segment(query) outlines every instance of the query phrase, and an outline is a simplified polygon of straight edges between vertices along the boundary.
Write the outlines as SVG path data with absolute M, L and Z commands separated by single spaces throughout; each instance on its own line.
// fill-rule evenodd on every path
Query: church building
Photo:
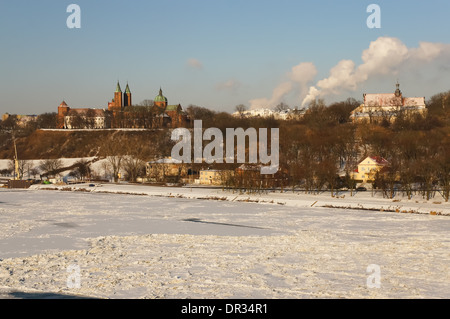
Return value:
M 161 87 L 159 93 L 154 100 L 154 109 L 156 114 L 160 115 L 163 119 L 163 126 L 168 126 L 173 128 L 186 126 L 188 120 L 187 116 L 183 110 L 180 104 L 176 105 L 168 105 L 168 99 L 164 96 Z
M 123 93 L 119 82 L 117 82 L 116 89 L 112 101 L 108 103 L 107 109 L 84 108 L 70 108 L 64 100 L 58 107 L 58 128 L 77 129 L 89 128 L 93 129 L 112 128 L 143 128 L 166 127 L 173 128 L 186 126 L 188 122 L 188 118 L 180 104 L 176 105 L 168 105 L 168 99 L 163 95 L 161 87 L 158 95 L 155 97 L 153 106 L 149 106 L 149 115 L 153 118 L 151 126 L 142 126 L 139 121 L 138 116 L 133 110 L 132 95 L 128 82 Z
M 118 81 L 114 95 L 114 99 L 110 102 L 108 104 L 108 110 L 112 111 L 116 111 L 121 110 L 125 107 L 130 106 L 132 106 L 132 95 L 128 84 L 127 82 L 126 88 L 124 93 L 123 94 L 120 85 Z
M 410 116 L 414 114 L 425 114 L 427 110 L 425 103 L 425 97 L 404 97 L 400 89 L 400 84 L 397 82 L 395 93 L 364 94 L 364 103 L 351 112 L 350 118 L 354 122 L 368 121 L 369 123 L 378 122 L 383 120 L 394 121 L 400 114 L 404 114 L 406 116 Z

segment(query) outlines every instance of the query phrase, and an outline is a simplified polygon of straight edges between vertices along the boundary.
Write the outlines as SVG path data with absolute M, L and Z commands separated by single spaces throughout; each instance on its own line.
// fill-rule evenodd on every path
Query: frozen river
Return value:
M 407 214 L 323 208 L 301 208 L 282 205 L 134 195 L 41 190 L 0 190 L 0 287 L 22 291 L 74 294 L 108 298 L 392 298 L 450 298 L 450 217 L 425 214 Z M 76 269 L 80 285 L 75 288 L 68 284 L 69 269 Z

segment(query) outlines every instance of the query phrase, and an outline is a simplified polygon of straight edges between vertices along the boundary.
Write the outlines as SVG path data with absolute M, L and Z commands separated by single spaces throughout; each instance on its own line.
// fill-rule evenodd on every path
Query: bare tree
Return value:
M 45 113 L 38 116 L 37 123 L 37 127 L 42 129 L 43 128 L 51 129 L 57 127 L 57 113 L 53 112 L 54 113 Z
M 87 161 L 83 159 L 81 159 L 75 163 L 76 168 L 75 171 L 81 180 L 83 180 L 87 177 L 88 178 L 90 177 L 91 173 L 90 163 Z
M 44 172 L 44 175 L 52 175 L 56 174 L 58 169 L 62 168 L 62 161 L 59 159 L 47 159 L 45 160 L 41 160 L 39 166 L 40 169 L 43 174 Z
M 13 130 L 17 129 L 18 123 L 18 119 L 17 115 L 9 115 L 6 119 L 1 122 L 1 128 L 5 130 L 10 130 L 15 131 Z
M 76 110 L 70 110 L 67 117 L 69 123 L 68 124 L 67 126 L 70 128 L 75 129 L 80 129 L 85 128 L 86 124 L 84 119 L 79 112 L 75 111 Z
M 235 111 L 239 113 L 240 115 L 248 109 L 247 106 L 244 105 L 244 104 L 240 104 L 235 106 Z
M 136 182 L 139 175 L 142 175 L 145 169 L 145 162 L 136 156 L 130 155 L 124 157 L 123 166 L 123 168 L 127 174 L 128 180 L 131 182 Z
M 127 174 L 128 180 L 132 182 L 136 182 L 137 177 L 144 174 L 145 168 L 145 160 L 149 157 L 151 152 L 149 148 L 145 146 L 139 138 L 132 138 L 127 141 L 127 145 L 125 147 L 125 153 L 126 155 L 123 159 L 123 168 Z
M 119 178 L 120 171 L 122 167 L 124 155 L 124 145 L 127 145 L 121 139 L 111 138 L 103 144 L 102 148 L 102 152 L 106 158 L 109 163 L 113 174 L 114 182 L 118 182 Z
M 28 160 L 18 160 L 18 168 L 20 177 L 23 177 L 25 173 L 27 170 L 27 165 L 31 165 L 30 164 Z M 10 160 L 8 164 L 8 169 L 13 172 L 14 172 L 15 175 L 15 162 L 14 160 Z
M 284 111 L 289 110 L 289 105 L 283 102 L 279 103 L 277 106 L 276 105 L 274 109 L 276 112 L 280 112 Z
M 149 99 L 147 99 L 143 100 L 140 104 L 139 102 L 139 106 L 152 107 L 154 106 L 154 101 Z
M 29 176 L 33 176 L 35 180 L 39 174 L 39 169 L 35 167 L 31 169 L 29 173 Z
M 108 177 L 110 173 L 110 163 L 107 161 L 105 161 L 101 163 L 101 167 L 102 167 L 104 174 L 104 178 L 107 179 L 108 179 Z
M 86 128 L 91 129 L 95 128 L 96 122 L 96 111 L 93 109 L 88 109 L 84 117 L 84 124 Z

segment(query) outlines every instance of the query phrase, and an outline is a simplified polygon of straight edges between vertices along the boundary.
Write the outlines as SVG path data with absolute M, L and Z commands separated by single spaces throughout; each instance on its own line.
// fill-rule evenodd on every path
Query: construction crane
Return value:
M 19 166 L 19 162 L 17 153 L 17 149 L 15 141 L 15 138 L 14 140 L 14 144 L 15 154 L 14 158 L 15 174 L 14 180 L 21 180 L 22 178 L 21 174 L 20 173 Z

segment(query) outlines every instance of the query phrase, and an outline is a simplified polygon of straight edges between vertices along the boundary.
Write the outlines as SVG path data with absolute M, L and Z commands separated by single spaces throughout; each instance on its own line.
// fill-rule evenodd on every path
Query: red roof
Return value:
M 409 98 L 400 96 L 396 96 L 395 93 L 380 93 L 376 94 L 364 94 L 364 106 L 383 106 L 387 107 L 406 106 L 420 106 L 425 107 L 425 97 L 415 97 Z
M 376 163 L 382 165 L 386 165 L 390 163 L 385 159 L 379 156 L 370 156 L 370 158 L 376 162 Z
M 78 108 L 76 109 L 71 109 L 71 111 L 74 111 L 79 114 L 83 116 L 84 115 L 86 115 L 89 110 L 94 111 L 93 115 L 100 117 L 104 116 L 104 110 L 100 109 L 96 109 L 82 108 Z

